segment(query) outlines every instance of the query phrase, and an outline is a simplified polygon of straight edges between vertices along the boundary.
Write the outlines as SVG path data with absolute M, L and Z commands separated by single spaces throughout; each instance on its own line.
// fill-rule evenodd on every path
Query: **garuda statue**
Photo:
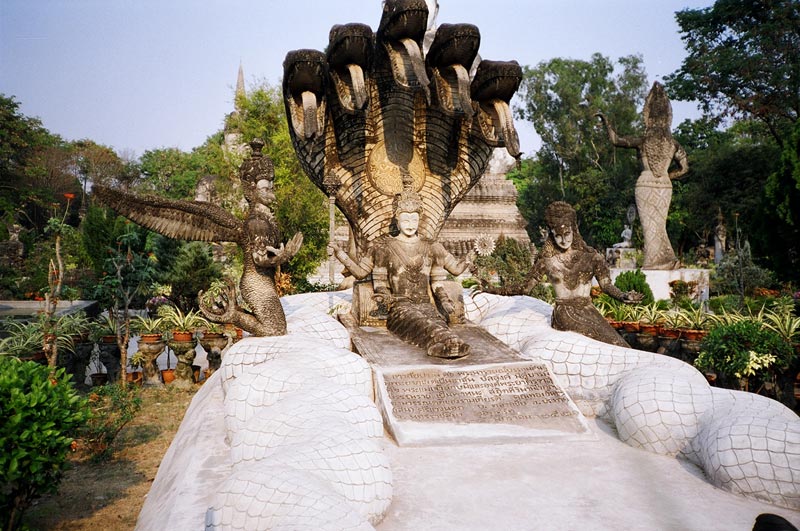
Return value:
M 425 0 L 386 0 L 377 33 L 365 24 L 336 25 L 331 29 L 326 53 L 310 49 L 288 52 L 284 64 L 283 93 L 291 137 L 302 167 L 313 182 L 331 197 L 349 222 L 352 236 L 349 254 L 355 263 L 368 263 L 375 253 L 372 247 L 387 236 L 399 234 L 392 215 L 399 194 L 413 192 L 421 203 L 418 234 L 425 241 L 434 242 L 449 213 L 482 176 L 494 148 L 505 147 L 513 157 L 519 157 L 519 142 L 508 105 L 522 78 L 521 67 L 515 62 L 481 61 L 475 66 L 480 40 L 478 28 L 469 24 L 444 24 L 439 27 L 426 54 L 423 47 L 429 12 Z M 371 299 L 374 286 L 368 277 L 354 289 L 354 312 L 360 324 L 368 323 L 376 308 Z
M 672 184 L 670 180 L 680 178 L 689 171 L 686 152 L 671 135 L 672 110 L 670 102 L 662 85 L 656 81 L 646 99 L 643 111 L 645 130 L 641 137 L 627 137 L 619 136 L 603 114 L 598 113 L 599 118 L 606 126 L 609 139 L 615 146 L 636 149 L 642 166 L 642 170 L 635 186 L 636 207 L 642 224 L 644 243 L 644 259 L 643 268 L 664 270 L 676 268 L 680 266 L 671 245 L 666 229 L 666 221 L 672 196 Z M 670 166 L 674 159 L 677 165 L 676 169 L 669 171 Z
M 235 242 L 243 249 L 243 272 L 238 286 L 245 308 L 237 303 L 236 285 L 230 282 L 218 300 L 210 304 L 205 302 L 201 292 L 198 296 L 201 311 L 210 320 L 221 323 L 231 323 L 256 336 L 286 335 L 286 320 L 274 283 L 275 267 L 290 260 L 301 246 L 303 237 L 299 232 L 284 246 L 279 228 L 270 207 L 275 199 L 273 188 L 274 171 L 272 161 L 261 154 L 264 143 L 257 139 L 251 142 L 252 154 L 239 168 L 239 175 L 245 198 L 249 206 L 243 221 L 217 205 L 198 201 L 177 201 L 150 195 L 140 196 L 97 185 L 92 190 L 98 200 L 140 225 L 170 238 L 211 242 Z

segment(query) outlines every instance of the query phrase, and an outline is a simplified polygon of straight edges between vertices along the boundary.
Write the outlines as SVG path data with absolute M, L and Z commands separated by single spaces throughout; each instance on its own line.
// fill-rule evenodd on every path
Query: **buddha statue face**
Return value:
M 557 247 L 564 251 L 568 250 L 571 246 L 573 242 L 573 232 L 570 225 L 562 225 L 551 229 L 553 239 Z
M 403 236 L 407 238 L 410 238 L 416 235 L 418 229 L 420 216 L 418 212 L 399 212 L 396 220 L 398 229 Z

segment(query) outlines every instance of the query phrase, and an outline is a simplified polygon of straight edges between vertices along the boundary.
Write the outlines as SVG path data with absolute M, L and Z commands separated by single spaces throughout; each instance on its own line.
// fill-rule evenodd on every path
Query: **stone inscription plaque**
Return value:
M 383 372 L 383 379 L 391 406 L 392 414 L 396 420 L 429 423 L 474 423 L 509 424 L 547 429 L 564 429 L 577 428 L 575 421 L 579 414 L 565 393 L 553 381 L 546 367 L 540 364 L 526 363 L 477 367 L 461 370 L 448 370 L 420 368 L 395 372 Z

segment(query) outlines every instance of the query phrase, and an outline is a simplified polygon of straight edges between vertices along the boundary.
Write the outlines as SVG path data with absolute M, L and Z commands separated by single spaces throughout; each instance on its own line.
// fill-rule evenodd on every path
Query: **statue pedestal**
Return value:
M 709 299 L 709 278 L 710 270 L 706 269 L 684 269 L 666 270 L 661 270 L 641 269 L 646 277 L 647 282 L 653 292 L 654 298 L 657 300 L 670 298 L 670 288 L 669 283 L 675 280 L 680 280 L 686 282 L 697 282 L 697 287 L 695 290 L 694 302 L 703 302 Z M 632 270 L 635 268 L 610 268 L 612 281 L 623 272 Z
M 458 325 L 451 328 L 471 345 L 471 354 L 465 358 L 450 360 L 428 357 L 422 349 L 401 341 L 386 330 L 366 327 L 354 330 L 351 337 L 356 351 L 369 361 L 375 378 L 376 400 L 387 428 L 400 446 L 425 446 L 488 442 L 496 443 L 528 441 L 547 442 L 594 438 L 585 418 L 563 389 L 555 381 L 546 365 L 522 359 L 516 352 L 482 329 L 472 325 Z
M 627 247 L 617 247 L 615 248 L 606 248 L 606 260 L 610 267 L 614 268 L 631 269 L 636 269 L 636 263 L 637 251 L 635 248 Z

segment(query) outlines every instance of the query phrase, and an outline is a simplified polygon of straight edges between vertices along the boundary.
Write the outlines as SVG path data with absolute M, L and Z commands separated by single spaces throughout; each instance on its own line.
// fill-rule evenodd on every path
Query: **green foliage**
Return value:
M 787 122 L 797 122 L 798 95 L 797 91 L 800 81 L 800 7 L 795 0 L 776 0 L 768 2 L 717 0 L 712 7 L 682 10 L 675 14 L 687 52 L 679 70 L 666 78 L 667 85 L 673 96 L 683 100 L 700 101 L 706 114 L 717 117 L 743 115 L 763 121 L 777 137 L 785 135 Z
M 617 276 L 614 283 L 618 288 L 624 292 L 633 290 L 639 293 L 643 294 L 643 300 L 638 304 L 646 305 L 650 305 L 654 303 L 654 296 L 652 290 L 647 282 L 645 274 L 639 269 L 632 271 L 626 271 Z
M 3 529 L 17 529 L 24 511 L 38 495 L 55 492 L 62 476 L 64 463 L 76 432 L 87 420 L 89 413 L 85 399 L 77 395 L 70 382 L 70 378 L 62 368 L 52 373 L 48 368 L 32 362 L 21 362 L 11 358 L 0 356 L 0 425 L 0 512 Z
M 555 200 L 563 200 L 573 204 L 582 222 L 584 239 L 591 245 L 606 247 L 618 241 L 627 208 L 633 201 L 633 183 L 639 172 L 634 153 L 614 149 L 594 116 L 598 111 L 610 116 L 620 134 L 634 134 L 641 126 L 641 119 L 636 107 L 642 103 L 647 90 L 647 81 L 640 56 L 629 56 L 618 59 L 616 67 L 610 59 L 595 53 L 589 61 L 556 58 L 525 70 L 520 92 L 523 104 L 515 110 L 521 118 L 531 121 L 542 138 L 542 146 L 534 159 L 523 160 L 521 167 L 510 175 L 520 192 L 518 202 L 521 211 L 528 220 L 532 238 L 538 242 L 537 229 L 545 224 L 542 217 L 546 205 Z
M 204 171 L 204 161 L 202 155 L 196 152 L 188 153 L 182 151 L 177 148 L 161 148 L 147 151 L 140 157 L 139 163 L 143 178 L 138 187 L 138 192 L 151 193 L 173 199 L 181 199 L 190 200 L 194 198 L 196 186 Z
M 763 327 L 755 321 L 745 319 L 732 324 L 719 326 L 710 331 L 701 344 L 701 351 L 694 365 L 705 371 L 716 371 L 722 378 L 722 382 L 733 387 L 739 387 L 738 379 L 753 377 L 756 382 L 773 381 L 776 372 L 789 366 L 794 356 L 793 348 L 776 333 Z
M 238 101 L 241 111 L 237 126 L 246 142 L 258 137 L 265 141 L 264 152 L 271 157 L 275 170 L 275 189 L 277 203 L 274 209 L 280 228 L 286 240 L 300 230 L 304 235 L 303 246 L 282 271 L 290 273 L 295 280 L 305 277 L 312 273 L 327 256 L 326 249 L 328 241 L 328 202 L 326 197 L 307 177 L 302 170 L 291 143 L 285 111 L 279 89 L 264 82 L 248 91 L 247 97 Z
M 740 164 L 756 169 L 757 186 L 749 188 L 731 182 L 729 185 L 768 203 L 758 217 L 762 226 L 758 232 L 748 231 L 753 237 L 756 255 L 770 257 L 770 266 L 784 278 L 797 280 L 800 269 L 800 223 L 797 214 L 800 210 L 800 146 L 799 95 L 797 88 L 800 84 L 800 4 L 794 0 L 776 0 L 768 2 L 751 2 L 731 0 L 718 0 L 710 8 L 686 9 L 677 13 L 676 17 L 687 52 L 680 69 L 666 78 L 668 88 L 672 96 L 685 101 L 700 101 L 706 116 L 716 124 L 731 118 L 757 121 L 776 153 L 762 168 L 750 163 L 746 156 L 737 157 Z M 728 172 L 717 172 L 726 177 L 720 181 L 730 181 Z
M 772 273 L 754 263 L 750 251 L 748 244 L 737 252 L 731 252 L 726 254 L 711 276 L 711 291 L 717 294 L 735 293 L 741 296 L 752 296 L 755 288 L 762 287 L 771 287 L 775 282 Z
M 91 409 L 91 415 L 85 427 L 81 430 L 80 435 L 82 440 L 95 459 L 99 460 L 106 459 L 111 455 L 113 442 L 123 427 L 133 420 L 141 408 L 139 387 L 114 384 L 98 387 L 89 397 L 89 405 Z
M 527 246 L 512 238 L 507 238 L 501 235 L 498 239 L 493 253 L 488 256 L 479 256 L 475 258 L 474 262 L 477 267 L 476 277 L 490 283 L 496 276 L 499 280 L 500 287 L 523 286 L 528 272 L 532 268 L 531 252 Z
M 197 307 L 197 295 L 199 291 L 208 289 L 211 284 L 222 277 L 222 269 L 219 263 L 213 261 L 212 253 L 210 244 L 203 242 L 189 242 L 181 247 L 170 268 L 162 278 L 162 281 L 172 285 L 172 293 L 171 298 L 175 304 L 185 311 Z

